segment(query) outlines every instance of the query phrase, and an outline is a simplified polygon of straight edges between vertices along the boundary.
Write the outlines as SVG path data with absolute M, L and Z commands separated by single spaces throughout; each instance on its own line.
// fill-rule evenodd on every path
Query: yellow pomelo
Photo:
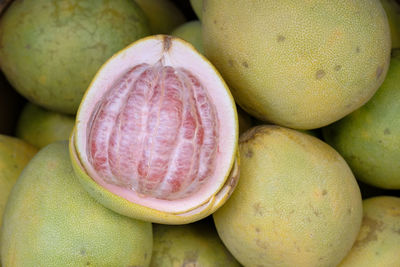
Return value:
M 214 213 L 215 224 L 221 239 L 236 259 L 246 267 L 277 266 L 336 266 L 345 256 L 352 247 L 360 228 L 362 216 L 362 202 L 359 188 L 349 167 L 340 155 L 328 145 L 315 137 L 301 132 L 277 126 L 264 125 L 251 128 L 240 137 L 240 146 L 241 176 L 236 189 L 227 203 Z
M 4 135 L 0 135 L 0 227 L 2 222 L 3 213 L 10 193 L 20 174 L 26 165 L 36 153 L 37 149 L 31 145 L 22 140 L 9 136 Z
M 242 108 L 257 118 L 292 128 L 303 129 L 318 128 L 329 124 L 343 117 L 361 106 L 369 100 L 383 81 L 389 64 L 391 43 L 389 24 L 384 10 L 379 0 L 369 0 L 337 1 L 319 0 L 305 1 L 301 0 L 259 1 L 233 0 L 229 1 L 205 0 L 203 4 L 203 42 L 205 54 L 221 73 L 229 85 L 236 100 Z
M 400 198 L 396 197 L 382 196 L 371 198 L 363 200 L 363 220 L 360 232 L 354 245 L 350 252 L 345 258 L 339 266 L 342 267 L 374 267 L 378 266 L 391 267 L 398 267 L 400 264 Z
M 21 174 L 10 195 L 3 218 L 3 225 L 1 231 L 1 254 L 3 267 L 18 266 L 31 267 L 44 266 L 48 267 L 55 266 L 148 266 L 150 261 L 152 246 L 152 228 L 151 224 L 121 216 L 104 207 L 91 198 L 79 183 L 78 179 L 74 174 L 69 157 L 67 141 L 51 144 L 42 149 L 29 163 Z
M 56 141 L 68 140 L 74 126 L 75 122 L 74 116 L 68 115 L 45 109 L 32 103 L 27 103 L 21 112 L 16 129 L 16 136 L 37 147 L 41 148 Z

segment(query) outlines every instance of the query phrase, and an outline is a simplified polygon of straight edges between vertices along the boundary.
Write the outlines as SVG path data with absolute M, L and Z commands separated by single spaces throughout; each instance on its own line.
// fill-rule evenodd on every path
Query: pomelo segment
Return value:
M 78 111 L 75 129 L 70 142 L 71 154 L 75 168 L 85 186 L 101 203 L 125 215 L 149 221 L 163 223 L 187 223 L 203 218 L 223 204 L 232 191 L 238 177 L 238 167 L 235 163 L 238 133 L 237 114 L 235 104 L 227 86 L 213 66 L 188 43 L 178 38 L 166 35 L 156 35 L 139 40 L 115 55 L 100 69 L 86 93 Z

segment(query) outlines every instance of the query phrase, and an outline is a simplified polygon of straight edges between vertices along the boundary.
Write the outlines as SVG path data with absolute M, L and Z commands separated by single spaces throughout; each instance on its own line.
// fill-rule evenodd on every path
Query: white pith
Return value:
M 77 115 L 76 130 L 74 140 L 78 157 L 86 172 L 94 181 L 111 192 L 137 204 L 158 210 L 171 213 L 179 213 L 198 208 L 202 204 L 209 202 L 220 190 L 228 176 L 234 160 L 237 138 L 237 123 L 233 100 L 224 82 L 209 63 L 188 44 L 178 39 L 172 38 L 170 48 L 166 51 L 163 35 L 144 39 L 123 50 L 108 61 L 99 71 L 86 93 Z M 93 168 L 88 163 L 86 141 L 87 133 L 86 129 L 89 122 L 91 111 L 101 97 L 117 79 L 134 66 L 142 63 L 155 64 L 161 60 L 166 65 L 184 68 L 196 75 L 203 85 L 210 90 L 208 92 L 210 97 L 215 104 L 217 113 L 220 120 L 219 129 L 219 141 L 216 167 L 212 178 L 198 191 L 186 198 L 175 200 L 163 200 L 136 194 L 134 191 L 107 184 L 97 176 Z

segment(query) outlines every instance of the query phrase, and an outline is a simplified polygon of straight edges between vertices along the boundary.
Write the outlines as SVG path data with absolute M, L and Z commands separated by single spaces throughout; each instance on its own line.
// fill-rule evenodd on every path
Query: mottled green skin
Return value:
M 397 49 L 392 52 L 391 64 L 386 78 L 384 82 L 372 99 L 365 105 L 356 111 L 337 122 L 323 129 L 324 138 L 330 144 L 345 158 L 355 174 L 356 178 L 368 184 L 378 187 L 388 189 L 400 189 L 400 122 L 399 118 L 400 110 L 400 50 Z
M 204 52 L 202 38 L 201 22 L 197 20 L 195 21 L 191 21 L 183 24 L 178 27 L 171 32 L 171 35 L 178 37 L 187 41 L 193 45 L 200 53 L 204 54 Z
M 387 15 L 390 27 L 391 36 L 392 44 L 392 48 L 400 48 L 400 3 L 396 0 L 380 0 L 385 11 Z
M 342 118 L 367 102 L 382 83 L 389 65 L 391 44 L 389 26 L 385 12 L 379 0 L 330 1 L 326 0 L 273 0 L 257 1 L 237 0 L 223 1 L 203 0 L 203 43 L 206 56 L 218 69 L 232 90 L 232 94 L 239 105 L 252 116 L 264 121 L 296 129 L 312 129 L 322 127 Z
M 22 140 L 18 139 L 14 137 L 4 135 L 0 135 L 0 227 L 1 225 L 3 214 L 7 201 L 9 195 L 12 189 L 20 174 L 26 165 L 37 152 L 37 148 L 36 148 Z
M 188 266 L 211 267 L 218 267 L 222 266 L 231 267 L 237 267 L 241 266 L 233 257 L 223 244 L 219 238 L 212 221 L 205 220 L 207 219 L 195 223 L 177 226 L 156 224 L 153 225 L 153 229 L 154 241 L 152 259 L 150 267 L 175 267 Z
M 56 112 L 47 110 L 31 103 L 27 103 L 23 109 L 18 120 L 16 131 L 16 136 L 37 147 L 41 148 L 56 141 L 68 140 L 74 126 L 75 122 L 74 116 L 66 115 Z
M 0 19 L 0 66 L 15 89 L 32 102 L 52 110 L 64 113 L 75 114 L 85 91 L 93 77 L 101 65 L 112 55 L 134 41 L 149 34 L 148 22 L 144 14 L 134 1 L 130 0 L 43 0 L 29 1 L 15 0 Z
M 175 28 L 182 24 L 187 20 L 181 11 L 172 1 L 168 0 L 134 0 L 142 9 L 148 18 L 151 31 L 154 34 L 167 34 Z
M 362 202 L 359 188 L 349 167 L 340 155 L 327 144 L 310 135 L 278 126 L 265 125 L 254 127 L 241 135 L 239 143 L 240 157 L 240 178 L 237 187 L 228 202 L 213 214 L 218 234 L 228 249 L 239 262 L 247 267 L 285 266 L 289 267 L 336 266 L 345 256 L 351 248 L 360 228 L 362 216 Z
M 396 197 L 382 196 L 371 198 L 363 200 L 363 220 L 360 232 L 354 245 L 349 253 L 338 267 L 396 267 L 400 266 L 400 198 Z
M 59 142 L 50 145 L 42 149 L 29 163 L 15 185 L 10 195 L 4 216 L 3 227 L 1 231 L 1 251 L 2 263 L 4 267 L 19 266 L 29 267 L 44 266 L 48 267 L 57 266 L 137 266 L 144 267 L 149 265 L 152 249 L 152 227 L 150 223 L 143 222 L 119 215 L 104 207 L 87 194 L 80 184 L 73 172 L 69 158 L 67 142 Z

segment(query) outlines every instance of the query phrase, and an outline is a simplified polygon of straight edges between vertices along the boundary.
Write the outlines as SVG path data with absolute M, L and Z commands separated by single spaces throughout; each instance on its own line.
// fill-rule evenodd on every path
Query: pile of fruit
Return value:
M 400 267 L 400 0 L 284 0 L 280 1 L 210 0 L 0 0 L 0 266 L 141 266 L 243 266 L 248 267 L 283 266 Z

